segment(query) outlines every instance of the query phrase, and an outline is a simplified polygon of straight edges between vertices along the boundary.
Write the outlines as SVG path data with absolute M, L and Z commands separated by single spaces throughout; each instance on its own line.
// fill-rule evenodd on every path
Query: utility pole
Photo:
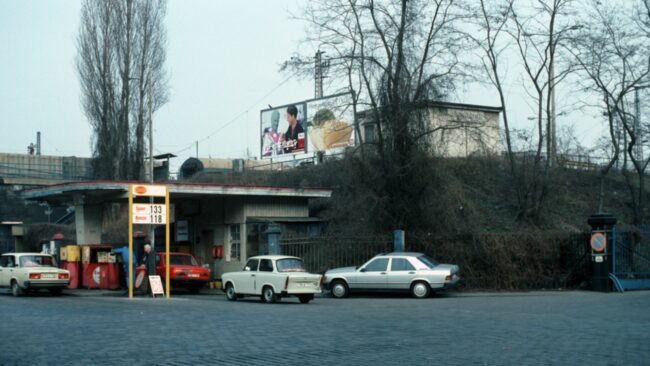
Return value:
M 149 86 L 149 98 L 148 102 L 149 116 L 149 159 L 150 183 L 153 184 L 154 182 L 154 174 L 153 151 L 153 139 L 152 116 L 152 100 L 151 89 Z
M 323 95 L 323 69 L 322 56 L 325 52 L 318 50 L 315 55 L 314 80 L 315 78 L 315 95 L 314 93 L 315 98 L 321 98 Z
M 152 114 L 152 98 L 153 98 L 151 85 L 151 81 L 150 79 L 148 84 L 149 96 L 148 100 L 149 124 L 149 161 L 150 183 L 153 184 L 154 182 L 154 174 L 153 151 L 153 137 Z M 155 256 L 156 251 L 155 248 L 155 226 L 150 224 L 150 234 L 152 251 L 151 254 Z M 150 203 L 154 205 L 154 198 L 153 195 L 150 199 Z
M 643 132 L 641 127 L 640 114 L 640 107 L 639 90 L 635 88 L 635 112 L 634 131 L 636 136 L 635 147 L 635 153 L 637 161 L 644 161 L 643 154 Z
M 198 149 L 198 143 L 199 145 L 198 139 L 195 143 L 196 157 L 197 160 L 199 158 Z
M 549 85 L 550 89 L 550 119 L 549 123 L 550 131 L 548 131 L 550 140 L 547 146 L 547 157 L 549 160 L 549 166 L 553 166 L 555 162 L 557 149 L 556 138 L 556 108 L 555 95 L 554 72 L 554 61 L 550 65 L 549 75 L 550 75 Z

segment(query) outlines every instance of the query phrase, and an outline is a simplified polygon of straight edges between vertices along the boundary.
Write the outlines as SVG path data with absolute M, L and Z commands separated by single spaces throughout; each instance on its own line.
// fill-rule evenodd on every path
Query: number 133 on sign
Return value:
M 162 224 L 166 223 L 166 213 L 164 204 L 133 204 L 133 224 Z

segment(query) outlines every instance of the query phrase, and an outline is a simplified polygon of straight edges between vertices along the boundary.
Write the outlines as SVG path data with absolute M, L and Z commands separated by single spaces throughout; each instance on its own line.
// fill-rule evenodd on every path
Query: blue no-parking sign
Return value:
M 590 242 L 591 247 L 595 253 L 596 252 L 600 253 L 602 252 L 606 249 L 607 241 L 607 239 L 604 233 L 600 232 L 594 232 L 591 237 Z

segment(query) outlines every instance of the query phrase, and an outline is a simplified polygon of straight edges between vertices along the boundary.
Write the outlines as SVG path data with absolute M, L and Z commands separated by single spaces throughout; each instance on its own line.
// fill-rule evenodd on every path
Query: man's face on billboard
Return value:
M 296 117 L 288 113 L 286 115 L 287 122 L 288 120 L 289 125 L 294 126 L 296 123 L 297 122 Z

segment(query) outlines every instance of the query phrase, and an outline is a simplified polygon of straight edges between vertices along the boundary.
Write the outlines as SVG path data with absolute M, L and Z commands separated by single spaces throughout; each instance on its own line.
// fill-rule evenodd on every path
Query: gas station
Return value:
M 111 262 L 110 251 L 117 245 L 129 248 L 136 258 L 141 258 L 145 241 L 138 237 L 134 242 L 134 230 L 149 232 L 148 225 L 154 225 L 153 236 L 154 252 L 169 253 L 171 247 L 175 251 L 193 254 L 202 265 L 209 268 L 215 281 L 225 272 L 240 270 L 248 257 L 264 254 L 280 254 L 278 241 L 281 236 L 291 235 L 304 236 L 315 235 L 320 232 L 321 220 L 309 215 L 309 199 L 330 198 L 332 190 L 324 189 L 256 186 L 252 187 L 209 184 L 173 183 L 151 185 L 138 182 L 125 182 L 88 181 L 62 184 L 26 190 L 23 194 L 26 199 L 55 205 L 75 207 L 75 221 L 76 243 L 60 243 L 67 258 L 60 258 L 63 263 L 74 263 L 71 259 L 83 262 L 79 269 L 79 287 L 107 286 L 114 289 L 116 263 L 111 266 L 101 264 Z M 123 243 L 106 243 L 101 239 L 107 223 L 116 212 L 129 217 L 129 227 L 124 227 L 125 237 L 129 239 Z M 83 285 L 91 280 L 93 273 L 101 279 L 108 278 L 100 285 Z M 133 284 L 134 271 L 128 271 L 129 284 Z M 170 285 L 163 283 L 168 298 Z M 129 285 L 129 296 L 133 295 L 133 288 Z M 134 257 L 127 254 L 128 262 Z M 133 268 L 130 262 L 127 268 Z

